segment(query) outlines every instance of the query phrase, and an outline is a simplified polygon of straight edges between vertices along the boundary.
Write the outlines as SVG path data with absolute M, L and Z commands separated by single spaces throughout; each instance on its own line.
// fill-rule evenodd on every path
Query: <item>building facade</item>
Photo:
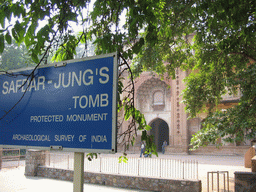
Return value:
M 248 141 L 244 143 L 234 144 L 226 143 L 223 147 L 218 148 L 214 145 L 207 146 L 194 151 L 188 150 L 191 148 L 189 145 L 191 139 L 194 134 L 201 129 L 201 122 L 206 116 L 206 114 L 201 114 L 198 117 L 188 120 L 188 115 L 185 111 L 185 106 L 182 102 L 181 92 L 185 87 L 183 80 L 188 74 L 188 73 L 177 68 L 176 73 L 176 79 L 166 78 L 162 79 L 157 75 L 151 72 L 143 72 L 139 78 L 135 79 L 135 107 L 143 113 L 147 122 L 152 128 L 149 132 L 150 135 L 154 135 L 154 141 L 157 147 L 158 152 L 161 152 L 163 142 L 167 141 L 166 154 L 198 154 L 229 155 L 236 155 L 234 154 L 244 155 L 250 146 L 250 142 Z M 235 104 L 239 98 L 238 96 L 227 96 L 229 95 L 223 97 L 223 101 L 220 106 L 222 109 L 228 108 Z M 138 132 L 135 145 L 129 148 L 128 152 L 137 153 L 140 151 L 140 147 L 141 139 L 140 141 L 141 132 Z M 125 123 L 122 127 L 123 131 L 126 128 Z M 129 77 L 125 77 L 126 80 Z

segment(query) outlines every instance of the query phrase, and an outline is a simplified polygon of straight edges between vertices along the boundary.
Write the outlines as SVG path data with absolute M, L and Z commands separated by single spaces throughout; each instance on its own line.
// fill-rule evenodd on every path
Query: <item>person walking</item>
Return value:
M 141 149 L 140 156 L 141 158 L 145 150 L 145 146 L 144 142 L 141 142 Z
M 165 152 L 165 148 L 167 145 L 166 139 L 163 143 L 162 147 L 162 151 L 163 155 Z

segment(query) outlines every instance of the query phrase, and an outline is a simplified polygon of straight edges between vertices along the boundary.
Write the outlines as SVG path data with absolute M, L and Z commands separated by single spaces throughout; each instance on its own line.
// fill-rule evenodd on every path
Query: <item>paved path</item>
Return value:
M 5 168 L 0 171 L 0 192 L 72 192 L 73 190 L 73 182 L 42 178 L 40 177 L 25 177 L 24 175 L 25 167 L 23 166 L 18 167 L 20 168 Z M 100 185 L 84 184 L 84 192 L 116 192 L 114 191 L 123 192 L 138 192 L 141 190 L 133 190 L 104 186 Z
M 24 174 L 25 167 L 22 166 L 18 168 L 5 168 L 0 171 L 0 192 L 60 192 L 73 192 L 73 183 L 71 182 L 44 178 L 38 177 L 25 177 Z M 207 172 L 214 171 L 228 171 L 230 178 L 230 192 L 234 190 L 234 171 L 245 171 L 249 172 L 252 170 L 244 167 L 244 157 L 240 156 L 217 156 L 189 155 L 167 155 L 159 154 L 159 158 L 177 159 L 181 159 L 185 160 L 190 159 L 197 160 L 199 163 L 199 178 L 202 182 L 202 186 L 203 192 L 207 192 Z M 132 190 L 119 188 L 109 187 L 99 185 L 85 184 L 84 187 L 84 192 L 91 191 L 95 192 L 100 191 L 117 191 L 121 192 L 128 191 L 140 191 L 138 190 Z M 131 157 L 138 157 L 140 154 L 128 154 L 128 158 Z M 100 156 L 108 156 L 102 154 Z M 115 154 L 117 156 L 121 154 Z

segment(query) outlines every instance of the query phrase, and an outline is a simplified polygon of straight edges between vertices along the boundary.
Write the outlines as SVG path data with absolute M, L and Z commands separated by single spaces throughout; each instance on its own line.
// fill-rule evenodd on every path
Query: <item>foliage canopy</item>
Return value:
M 255 118 L 256 106 L 255 89 L 256 69 L 255 65 L 256 55 L 256 40 L 255 36 L 256 24 L 256 1 L 252 0 L 207 0 L 203 1 L 198 0 L 98 0 L 94 2 L 93 10 L 89 11 L 89 1 L 72 0 L 40 0 L 36 1 L 30 0 L 15 1 L 9 0 L 1 0 L 0 7 L 0 54 L 6 48 L 5 43 L 11 43 L 13 39 L 19 44 L 24 42 L 34 62 L 40 64 L 39 55 L 45 55 L 51 51 L 56 55 L 52 59 L 59 60 L 72 59 L 76 53 L 76 48 L 79 43 L 87 43 L 89 39 L 96 44 L 96 54 L 109 53 L 117 50 L 127 59 L 133 60 L 132 70 L 134 75 L 139 75 L 142 71 L 151 70 L 161 74 L 167 73 L 175 79 L 175 69 L 179 67 L 190 72 L 185 80 L 187 87 L 182 94 L 187 111 L 193 118 L 208 105 L 208 116 L 204 122 L 204 128 L 192 138 L 192 144 L 197 147 L 207 142 L 214 142 L 220 137 L 226 137 L 228 141 L 240 141 L 254 138 L 256 133 Z M 223 94 L 236 94 L 238 89 L 242 94 L 237 106 L 225 111 L 218 111 L 215 106 L 221 102 Z M 76 33 L 74 29 L 77 25 L 81 28 L 80 33 Z

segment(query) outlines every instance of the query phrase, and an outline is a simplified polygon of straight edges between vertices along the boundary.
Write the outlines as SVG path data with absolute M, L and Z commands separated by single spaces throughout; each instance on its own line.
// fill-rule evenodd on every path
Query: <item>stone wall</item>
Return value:
M 194 155 L 239 155 L 244 156 L 246 152 L 247 152 L 250 147 L 251 146 L 222 146 L 218 148 L 215 146 L 208 146 L 204 147 L 200 147 L 196 150 L 194 151 L 190 151 L 189 154 Z
M 46 157 L 46 151 L 34 150 L 28 150 L 26 151 L 25 168 L 25 175 L 28 176 L 36 176 L 37 174 L 37 167 L 40 166 L 45 165 Z
M 247 168 L 251 168 L 252 166 L 252 159 L 255 155 L 255 149 L 252 147 L 250 147 L 247 151 L 244 156 L 244 166 Z
M 110 174 L 96 173 L 88 172 L 84 172 L 84 183 L 98 184 L 111 186 L 118 187 L 129 188 L 142 190 L 159 191 L 185 192 L 201 192 L 201 180 L 176 180 L 161 178 L 151 178 L 139 176 L 129 176 Z M 27 150 L 26 156 L 25 171 L 25 176 L 37 176 L 56 179 L 71 181 L 73 181 L 74 171 L 70 170 L 60 169 L 45 167 L 46 157 L 46 151 L 31 150 Z
M 184 192 L 201 192 L 201 180 L 175 180 L 160 178 L 152 178 L 137 176 L 128 176 L 109 174 L 86 172 L 84 174 L 84 183 L 98 184 L 117 187 L 136 189 L 140 190 L 161 191 Z M 37 176 L 50 178 L 57 179 L 72 181 L 73 179 L 73 171 L 71 170 L 58 169 L 54 168 L 49 168 L 42 166 L 37 166 Z
M 235 172 L 235 192 L 255 192 L 256 186 L 256 172 Z
M 252 164 L 251 168 L 252 172 L 256 172 L 256 156 L 254 156 L 251 160 L 251 164 Z M 256 183 L 256 180 L 255 181 Z
M 235 155 L 244 156 L 250 147 L 251 146 L 223 146 L 218 148 L 215 146 L 207 146 L 205 147 L 201 147 L 198 149 L 194 151 L 189 151 L 189 154 L 192 155 L 224 155 L 222 156 L 229 155 Z M 167 146 L 166 149 L 165 153 L 166 155 L 171 154 L 187 154 L 187 147 L 185 146 Z M 139 154 L 140 152 L 140 147 L 138 144 L 137 146 L 131 147 L 130 146 L 130 151 L 127 151 L 127 153 L 135 153 Z M 119 149 L 122 150 L 124 149 Z

